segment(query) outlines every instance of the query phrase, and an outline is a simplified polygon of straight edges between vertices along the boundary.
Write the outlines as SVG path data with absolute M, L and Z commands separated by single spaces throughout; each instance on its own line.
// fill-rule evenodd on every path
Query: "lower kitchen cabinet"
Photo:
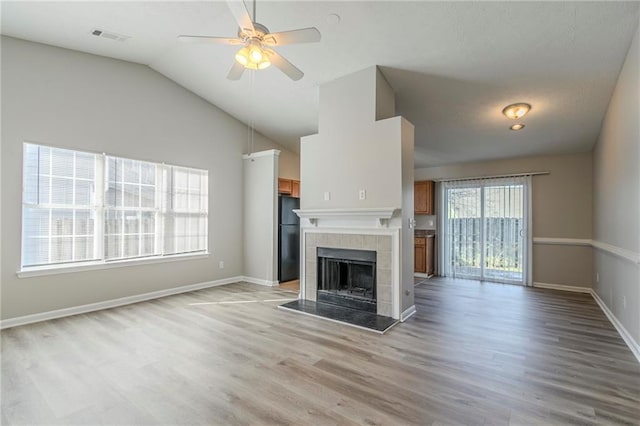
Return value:
M 431 276 L 435 274 L 435 235 L 427 235 L 420 237 L 414 237 L 414 272 L 424 274 Z
M 426 248 L 425 252 L 426 262 L 425 260 L 426 266 L 426 275 L 430 276 L 434 275 L 435 271 L 435 235 L 428 235 L 426 238 Z
M 414 272 L 422 273 L 426 273 L 427 268 L 426 261 L 426 237 L 414 237 Z

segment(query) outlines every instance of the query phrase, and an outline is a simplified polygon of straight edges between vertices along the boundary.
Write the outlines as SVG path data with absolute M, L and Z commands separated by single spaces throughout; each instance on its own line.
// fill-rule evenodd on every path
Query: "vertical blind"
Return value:
M 530 261 L 531 243 L 529 217 L 530 177 L 513 177 L 509 178 L 443 182 L 444 244 L 444 275 L 456 277 L 525 284 L 530 282 Z
M 106 261 L 207 251 L 208 197 L 208 171 L 155 163 L 24 143 L 23 191 L 22 267 L 38 266 L 93 261 Z

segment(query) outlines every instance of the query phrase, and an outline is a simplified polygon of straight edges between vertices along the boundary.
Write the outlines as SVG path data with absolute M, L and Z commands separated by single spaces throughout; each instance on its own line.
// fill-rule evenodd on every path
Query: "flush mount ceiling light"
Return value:
M 517 103 L 506 106 L 502 111 L 505 116 L 511 119 L 518 119 L 522 117 L 528 113 L 531 109 L 531 105 L 526 103 Z
M 510 130 L 516 131 L 521 130 L 525 127 L 525 125 L 520 123 L 519 124 L 515 124 L 511 126 L 510 125 Z

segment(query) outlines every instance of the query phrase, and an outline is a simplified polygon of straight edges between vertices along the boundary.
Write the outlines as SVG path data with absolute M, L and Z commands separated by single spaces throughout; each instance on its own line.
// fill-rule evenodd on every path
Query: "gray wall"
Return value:
M 593 163 L 594 171 L 593 239 L 627 251 L 638 259 L 640 250 L 640 84 L 640 34 L 637 30 L 617 83 L 604 121 L 599 139 L 594 149 Z M 602 250 L 594 250 L 594 267 L 599 276 L 599 282 L 594 283 L 596 292 L 635 340 L 636 344 L 640 344 L 640 265 Z
M 309 209 L 402 207 L 401 117 L 394 117 L 375 122 L 376 114 L 393 114 L 393 97 L 389 96 L 390 88 L 375 66 L 366 69 L 325 84 L 320 89 L 319 133 L 301 138 L 301 208 Z M 360 189 L 366 190 L 366 200 L 359 200 Z M 324 201 L 324 192 L 330 192 L 330 201 Z M 389 103 L 383 107 L 377 107 L 377 101 Z
M 592 225 L 592 155 L 588 153 L 571 155 L 541 156 L 458 164 L 446 166 L 416 169 L 415 180 L 473 177 L 540 171 L 550 172 L 548 175 L 533 176 L 532 213 L 534 238 L 552 238 L 591 239 Z M 592 248 L 588 246 L 533 244 L 533 282 L 585 287 L 592 287 Z
M 243 171 L 241 155 L 246 147 L 247 127 L 212 105 L 145 66 L 14 39 L 2 36 L 2 214 L 1 303 L 3 319 L 225 278 L 243 274 Z M 154 264 L 20 279 L 15 275 L 20 266 L 21 218 L 22 144 L 24 140 L 67 148 L 201 168 L 209 170 L 209 247 L 211 254 L 207 259 Z M 259 135 L 255 136 L 264 145 L 283 149 Z M 220 260 L 225 262 L 224 270 L 217 267 Z

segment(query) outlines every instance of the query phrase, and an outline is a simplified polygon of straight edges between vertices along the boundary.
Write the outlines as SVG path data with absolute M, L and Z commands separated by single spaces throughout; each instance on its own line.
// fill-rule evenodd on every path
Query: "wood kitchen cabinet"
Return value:
M 282 195 L 288 195 L 296 198 L 300 198 L 300 181 L 291 179 L 279 178 L 278 181 L 278 193 Z
M 294 180 L 292 180 L 292 191 L 291 196 L 295 198 L 300 198 L 300 181 Z
M 435 275 L 435 235 L 428 235 L 426 238 L 426 246 L 425 255 L 426 259 L 425 263 L 426 267 L 426 271 L 425 272 L 429 277 Z
M 431 234 L 431 235 L 422 236 L 414 238 L 414 272 L 425 274 L 430 277 L 435 274 L 435 235 Z
M 420 214 L 431 215 L 435 214 L 434 181 L 418 181 L 414 183 L 414 214 Z
M 414 272 L 422 273 L 426 273 L 427 269 L 426 260 L 426 237 L 414 237 Z

